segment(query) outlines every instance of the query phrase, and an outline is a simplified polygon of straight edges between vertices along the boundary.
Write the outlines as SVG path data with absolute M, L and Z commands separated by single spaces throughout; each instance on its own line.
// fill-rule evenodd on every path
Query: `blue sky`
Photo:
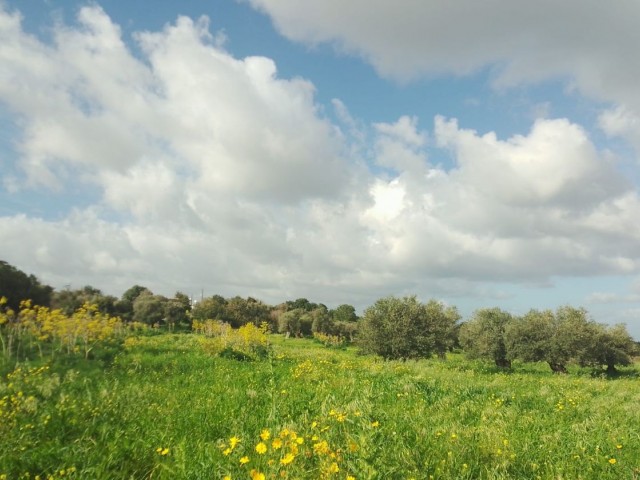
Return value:
M 292 0 L 83 2 L 47 0 L 0 1 L 0 257 L 56 287 L 93 285 L 117 296 L 136 282 L 168 296 L 176 292 L 252 296 L 274 303 L 301 296 L 332 306 L 348 302 L 361 310 L 382 296 L 413 294 L 457 305 L 466 316 L 479 307 L 498 306 L 516 313 L 568 304 L 586 307 L 599 322 L 623 322 L 640 339 L 640 205 L 638 151 L 640 147 L 639 38 L 635 24 L 640 8 L 634 1 L 612 8 L 596 1 L 536 2 L 379 2 L 347 0 L 311 3 Z

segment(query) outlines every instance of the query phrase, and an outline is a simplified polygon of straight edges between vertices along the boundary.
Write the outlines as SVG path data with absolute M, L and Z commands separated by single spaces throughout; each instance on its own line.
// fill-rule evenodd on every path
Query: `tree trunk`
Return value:
M 495 361 L 496 366 L 500 368 L 509 369 L 511 368 L 511 361 L 507 359 L 501 358 L 496 358 Z
M 615 364 L 608 364 L 607 367 L 606 373 L 611 374 L 617 373 L 617 368 L 616 370 Z
M 549 365 L 551 369 L 554 373 L 560 374 L 567 374 L 568 372 L 566 368 L 563 364 L 552 362 L 548 362 Z

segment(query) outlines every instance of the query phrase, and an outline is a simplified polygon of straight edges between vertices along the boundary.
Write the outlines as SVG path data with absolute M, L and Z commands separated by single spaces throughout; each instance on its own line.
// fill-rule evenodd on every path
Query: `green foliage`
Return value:
M 0 260 L 0 297 L 6 297 L 8 306 L 14 310 L 18 310 L 20 303 L 25 300 L 29 300 L 36 305 L 49 306 L 53 289 L 51 286 L 41 284 L 39 280 L 33 275 L 28 275 L 22 271 L 6 262 Z
M 198 302 L 192 307 L 191 313 L 192 319 L 202 321 L 210 319 L 226 320 L 226 310 L 225 312 L 227 301 L 221 295 L 215 295 L 214 296 L 205 298 Z
M 352 305 L 342 304 L 335 309 L 330 311 L 331 316 L 334 322 L 355 322 L 359 319 L 356 314 L 355 309 Z
M 51 307 L 54 309 L 61 309 L 66 315 L 70 315 L 83 305 L 89 303 L 97 306 L 99 311 L 105 314 L 112 315 L 116 315 L 116 304 L 118 300 L 114 296 L 105 295 L 98 289 L 88 285 L 81 289 L 75 290 L 66 289 L 61 291 L 54 292 L 51 299 Z
M 151 292 L 147 290 L 139 294 L 133 302 L 133 321 L 143 323 L 149 325 L 159 325 L 164 322 L 166 307 L 168 301 L 165 297 L 151 293 Z
M 237 329 L 232 328 L 230 324 L 216 320 L 208 320 L 203 322 L 195 320 L 193 327 L 195 332 L 203 335 L 199 342 L 207 354 L 240 360 L 255 360 L 266 357 L 270 351 L 270 345 L 267 333 L 267 324 L 263 323 L 259 328 L 250 322 Z
M 564 306 L 558 308 L 556 312 L 532 310 L 521 318 L 511 323 L 507 328 L 506 337 L 507 349 L 512 357 L 531 362 L 540 361 L 546 361 L 555 373 L 567 373 L 567 363 L 574 361 L 582 365 L 596 364 L 603 359 L 603 355 L 606 345 L 610 345 L 606 338 L 601 326 L 590 319 L 585 309 Z
M 594 347 L 591 354 L 584 363 L 589 365 L 598 366 L 606 366 L 609 373 L 616 372 L 616 366 L 622 366 L 631 365 L 633 356 L 638 355 L 639 351 L 638 346 L 633 340 L 624 325 L 620 325 L 609 326 L 599 325 L 595 334 Z
M 496 366 L 503 368 L 511 368 L 511 357 L 507 349 L 505 338 L 505 333 L 507 328 L 513 321 L 512 315 L 498 308 L 486 308 L 475 311 L 472 318 L 461 327 L 460 332 L 460 342 L 466 355 L 472 359 L 476 358 L 487 359 L 495 362 Z
M 364 352 L 377 354 L 386 359 L 404 359 L 429 357 L 435 353 L 443 357 L 453 342 L 451 332 L 459 317 L 455 308 L 448 308 L 433 299 L 426 304 L 419 303 L 415 296 L 400 298 L 391 296 L 379 300 L 372 306 L 366 309 L 360 324 L 358 334 L 358 342 Z
M 128 338 L 113 363 L 95 368 L 92 359 L 73 364 L 21 365 L 0 377 L 0 478 L 19 478 L 138 479 L 238 479 L 265 478 L 386 479 L 490 480 L 501 479 L 633 479 L 638 467 L 640 419 L 635 413 L 640 387 L 637 370 L 626 367 L 615 380 L 605 381 L 575 367 L 575 377 L 554 376 L 538 365 L 514 363 L 513 372 L 508 375 L 452 353 L 448 361 L 382 362 L 372 356 L 357 356 L 352 349 L 327 349 L 311 340 L 273 338 L 273 353 L 261 360 L 246 362 L 207 352 L 201 345 L 202 334 L 159 334 Z
M 312 335 L 312 330 L 313 318 L 303 309 L 299 308 L 299 309 L 290 310 L 282 313 L 278 318 L 278 332 L 298 337 L 307 336 Z
M 227 301 L 225 308 L 225 318 L 233 327 L 237 328 L 249 323 L 251 323 L 257 326 L 269 321 L 269 316 L 270 308 L 262 302 L 251 297 L 246 299 L 236 296 Z

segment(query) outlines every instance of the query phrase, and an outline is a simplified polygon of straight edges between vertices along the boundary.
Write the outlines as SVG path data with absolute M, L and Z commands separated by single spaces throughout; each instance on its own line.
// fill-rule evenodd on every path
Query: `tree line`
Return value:
M 249 324 L 268 325 L 270 331 L 297 337 L 306 337 L 322 334 L 357 343 L 362 352 L 375 354 L 387 359 L 413 359 L 437 356 L 444 359 L 449 351 L 460 348 L 469 359 L 483 359 L 491 361 L 499 368 L 509 369 L 515 360 L 526 362 L 546 362 L 554 373 L 566 373 L 570 363 L 593 367 L 606 367 L 608 372 L 614 372 L 617 366 L 631 364 L 639 349 L 624 325 L 607 325 L 595 322 L 585 309 L 566 306 L 553 310 L 532 310 L 521 316 L 515 316 L 498 308 L 477 309 L 464 323 L 456 308 L 435 300 L 421 302 L 414 296 L 381 298 L 366 310 L 360 319 L 352 305 L 344 304 L 332 309 L 321 303 L 314 303 L 305 298 L 290 300 L 274 306 L 253 298 L 212 296 L 193 302 L 186 294 L 178 292 L 172 297 L 159 296 L 143 286 L 135 285 L 124 292 L 120 298 L 103 294 L 99 289 L 89 286 L 74 290 L 68 289 L 57 291 L 5 262 L 0 261 L 0 295 L 7 298 L 7 307 L 17 310 L 21 301 L 29 299 L 35 304 L 60 310 L 70 316 L 86 303 L 95 305 L 101 313 L 119 317 L 126 322 L 138 322 L 171 330 L 191 330 L 192 321 L 216 320 L 236 328 Z

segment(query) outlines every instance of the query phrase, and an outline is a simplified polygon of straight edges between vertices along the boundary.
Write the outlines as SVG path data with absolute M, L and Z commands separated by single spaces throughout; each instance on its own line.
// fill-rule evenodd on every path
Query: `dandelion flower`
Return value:
M 277 450 L 281 448 L 283 444 L 282 440 L 279 438 L 275 438 L 272 443 L 272 447 Z
M 230 447 L 232 450 L 236 447 L 239 442 L 240 444 L 240 440 L 238 437 L 234 436 L 229 439 Z
M 607 461 L 612 465 L 614 464 L 617 463 L 617 460 L 615 458 L 611 458 Z
M 617 444 L 616 447 L 618 449 L 622 449 L 623 447 L 623 445 L 619 444 Z
M 375 428 L 379 427 L 379 422 L 377 421 L 375 421 L 371 423 L 371 427 Z
M 267 429 L 263 429 L 260 435 L 261 440 L 265 441 L 269 439 L 271 435 L 270 431 Z
M 340 470 L 338 464 L 335 462 L 334 462 L 329 466 L 328 471 L 330 473 L 338 473 Z
M 163 456 L 167 455 L 169 452 L 169 448 L 165 448 L 159 453 Z
M 242 456 L 239 461 L 241 465 L 247 464 L 250 460 L 248 456 Z
M 256 452 L 261 455 L 267 452 L 267 447 L 265 443 L 261 442 L 257 444 L 255 448 Z
M 287 465 L 291 463 L 295 458 L 295 456 L 291 453 L 287 453 L 280 461 L 280 463 L 283 465 Z
M 250 474 L 251 480 L 265 480 L 265 474 L 258 471 L 254 469 L 255 470 L 251 470 Z

